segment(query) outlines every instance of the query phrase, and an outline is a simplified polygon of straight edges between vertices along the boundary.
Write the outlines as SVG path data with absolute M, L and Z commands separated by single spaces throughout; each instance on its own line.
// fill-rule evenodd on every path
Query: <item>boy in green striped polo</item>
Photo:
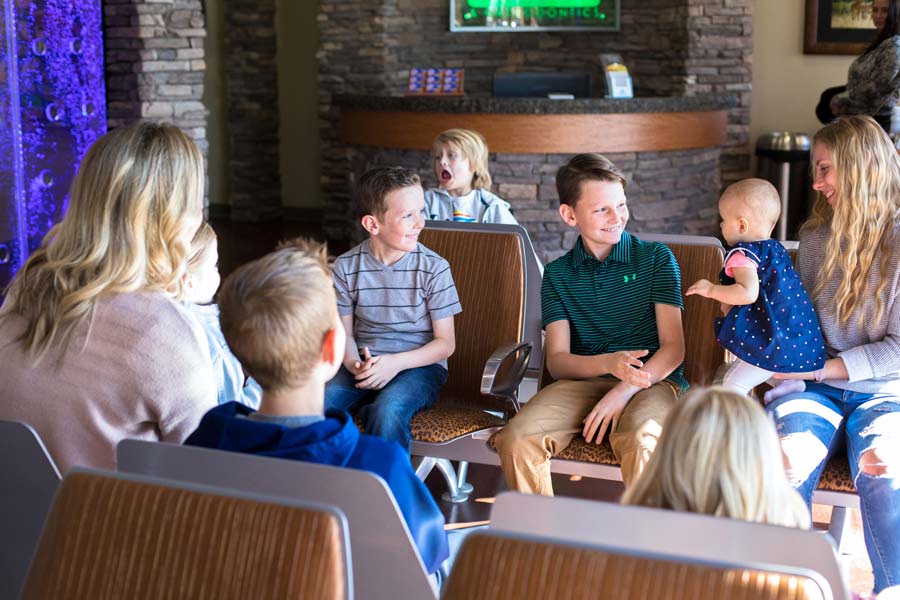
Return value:
M 525 493 L 553 494 L 549 459 L 561 452 L 579 434 L 589 443 L 601 443 L 607 431 L 626 486 L 641 473 L 655 447 L 666 414 L 686 384 L 683 374 L 684 344 L 681 313 L 683 309 L 679 268 L 670 250 L 664 244 L 645 242 L 625 231 L 628 215 L 624 176 L 608 159 L 596 153 L 578 154 L 558 170 L 556 180 L 562 219 L 581 234 L 572 250 L 546 266 L 542 287 L 542 323 L 546 332 L 545 355 L 548 369 L 557 381 L 534 396 L 494 439 L 509 487 Z

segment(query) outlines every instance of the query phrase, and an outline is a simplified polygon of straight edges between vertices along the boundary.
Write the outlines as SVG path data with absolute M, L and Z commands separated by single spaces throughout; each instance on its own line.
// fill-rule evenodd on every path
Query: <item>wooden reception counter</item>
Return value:
M 493 154 L 569 154 L 583 152 L 619 153 L 696 149 L 720 146 L 726 141 L 727 110 L 736 105 L 736 97 L 723 95 L 621 99 L 596 98 L 592 99 L 556 100 L 537 98 L 495 98 L 383 97 L 360 95 L 346 95 L 335 98 L 335 104 L 340 107 L 340 138 L 345 144 L 393 149 L 429 150 L 436 133 L 451 128 L 458 127 L 476 130 L 483 134 Z

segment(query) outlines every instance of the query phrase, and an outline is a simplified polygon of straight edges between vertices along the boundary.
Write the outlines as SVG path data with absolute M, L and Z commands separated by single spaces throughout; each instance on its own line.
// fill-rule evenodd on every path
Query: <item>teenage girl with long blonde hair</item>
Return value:
M 788 475 L 808 504 L 829 455 L 845 445 L 852 477 L 859 493 L 866 545 L 873 568 L 876 591 L 900 583 L 900 158 L 887 135 L 871 117 L 843 117 L 821 129 L 815 136 L 813 149 L 814 189 L 819 192 L 812 214 L 801 230 L 796 269 L 811 295 L 820 322 L 828 358 L 823 369 L 812 373 L 778 374 L 778 378 L 807 379 L 806 391 L 785 395 L 767 407 L 776 420 Z
M 719 516 L 755 522 L 806 528 L 810 528 L 810 516 L 805 504 L 786 478 L 774 425 L 759 404 L 745 396 L 721 386 L 691 391 L 676 404 L 667 417 L 657 446 L 645 470 L 633 485 L 626 490 L 622 503 Z
M 0 317 L 0 419 L 22 420 L 36 428 L 62 472 L 74 465 L 115 469 L 115 446 L 121 438 L 137 438 L 181 442 L 196 426 L 205 411 L 215 404 L 215 386 L 200 324 L 172 299 L 181 293 L 182 277 L 191 238 L 202 218 L 204 172 L 202 155 L 194 142 L 174 126 L 140 123 L 110 132 L 93 144 L 82 161 L 71 188 L 68 210 L 63 220 L 53 227 L 10 284 Z

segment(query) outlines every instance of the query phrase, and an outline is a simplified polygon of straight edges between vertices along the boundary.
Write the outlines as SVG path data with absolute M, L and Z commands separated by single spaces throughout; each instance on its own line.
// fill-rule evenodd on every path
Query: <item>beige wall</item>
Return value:
M 311 0 L 277 0 L 276 24 L 277 28 L 278 52 L 277 58 L 280 114 L 280 162 L 282 205 L 286 207 L 308 208 L 320 206 L 319 171 L 318 90 L 318 67 L 316 56 L 318 44 L 318 31 L 316 20 L 318 3 Z
M 280 160 L 282 203 L 285 207 L 306 208 L 320 206 L 317 60 L 318 32 L 316 22 L 317 6 L 313 1 L 277 0 L 276 24 L 278 45 L 277 65 L 278 69 Z M 208 156 L 209 198 L 212 204 L 229 205 L 228 178 L 227 174 L 228 136 L 226 117 L 224 66 L 222 60 L 224 27 L 223 0 L 208 0 L 205 4 L 207 25 L 206 56 L 207 69 L 205 78 L 204 103 L 209 110 L 208 125 L 209 152 Z
M 817 55 L 803 55 L 804 0 L 753 0 L 753 68 L 751 122 L 750 133 L 753 146 L 761 133 L 783 130 L 805 132 L 811 135 L 821 127 L 814 112 L 820 94 L 825 88 L 846 83 L 847 70 L 855 56 Z

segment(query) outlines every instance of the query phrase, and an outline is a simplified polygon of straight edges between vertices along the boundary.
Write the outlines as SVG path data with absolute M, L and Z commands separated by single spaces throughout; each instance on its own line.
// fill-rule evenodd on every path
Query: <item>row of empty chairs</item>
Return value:
M 119 473 L 73 469 L 61 483 L 37 435 L 25 424 L 0 422 L 0 480 L 5 491 L 0 503 L 0 597 L 49 598 L 251 597 L 266 598 L 434 598 L 437 592 L 423 566 L 385 481 L 367 472 L 191 447 L 127 440 L 118 446 Z M 443 590 L 443 598 L 701 598 L 844 599 L 849 597 L 832 546 L 818 533 L 696 515 L 565 498 L 550 498 L 503 493 L 492 507 L 490 528 L 467 537 Z M 55 475 L 29 485 L 20 485 L 34 469 Z

